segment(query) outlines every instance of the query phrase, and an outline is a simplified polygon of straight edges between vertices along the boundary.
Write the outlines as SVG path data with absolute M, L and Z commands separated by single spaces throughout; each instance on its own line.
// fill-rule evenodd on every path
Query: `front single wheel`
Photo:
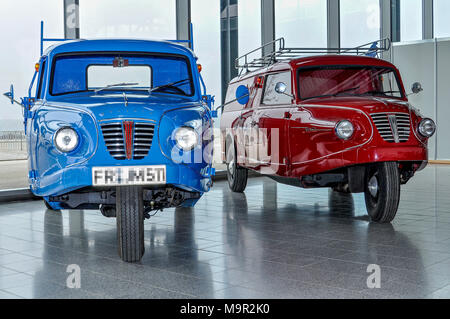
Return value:
M 116 208 L 117 224 L 118 242 L 119 256 L 126 262 L 135 262 L 140 261 L 144 253 L 144 236 L 143 195 L 142 188 L 135 186 L 129 186 L 125 187 L 116 187 Z
M 241 193 L 245 190 L 247 184 L 248 174 L 247 169 L 237 166 L 237 158 L 235 149 L 233 143 L 228 143 L 227 148 L 226 154 L 227 162 L 227 177 L 230 189 L 234 192 Z
M 400 176 L 397 163 L 393 162 L 384 162 L 368 167 L 366 171 L 365 186 L 365 200 L 368 213 L 372 221 L 380 223 L 389 223 L 393 221 L 397 213 L 400 197 Z
M 60 211 L 62 208 L 61 204 L 56 202 L 51 202 L 47 201 L 47 199 L 43 198 L 44 202 L 47 209 L 47 210 L 54 211 Z
M 44 198 L 44 202 L 47 209 L 51 211 L 55 211 L 55 210 Z

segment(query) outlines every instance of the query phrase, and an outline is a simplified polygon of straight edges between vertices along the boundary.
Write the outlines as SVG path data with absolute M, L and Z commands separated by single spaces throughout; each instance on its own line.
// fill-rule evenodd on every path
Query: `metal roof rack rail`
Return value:
M 244 70 L 248 72 L 252 69 L 262 68 L 269 66 L 277 62 L 282 61 L 289 60 L 303 56 L 325 54 L 346 54 L 363 55 L 373 57 L 380 57 L 380 53 L 390 50 L 391 42 L 389 38 L 385 38 L 380 40 L 375 41 L 352 48 L 289 48 L 285 46 L 285 39 L 281 37 L 251 51 L 236 59 L 235 64 L 236 69 L 240 70 L 240 74 Z M 261 52 L 261 57 L 249 61 L 249 56 Z M 263 54 L 267 47 L 272 52 L 268 54 Z

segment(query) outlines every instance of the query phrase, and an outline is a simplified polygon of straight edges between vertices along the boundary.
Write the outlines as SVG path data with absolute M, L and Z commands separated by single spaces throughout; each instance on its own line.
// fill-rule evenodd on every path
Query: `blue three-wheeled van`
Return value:
M 19 101 L 14 98 L 14 89 L 4 95 L 24 107 L 25 125 L 29 157 L 29 177 L 30 189 L 34 194 L 43 198 L 48 209 L 98 209 L 107 217 L 116 217 L 117 223 L 119 256 L 126 262 L 140 261 L 144 252 L 144 219 L 150 217 L 150 212 L 172 207 L 193 206 L 211 186 L 213 139 L 211 111 L 212 98 L 206 94 L 195 55 L 190 49 L 171 41 L 123 40 L 75 40 L 66 41 L 50 47 L 41 57 L 36 67 L 35 81 L 36 93 Z

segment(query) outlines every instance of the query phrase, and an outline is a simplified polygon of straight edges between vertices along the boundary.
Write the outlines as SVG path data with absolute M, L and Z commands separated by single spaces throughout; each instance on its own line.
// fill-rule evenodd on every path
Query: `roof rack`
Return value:
M 249 71 L 253 69 L 266 67 L 280 61 L 290 60 L 304 55 L 335 54 L 347 54 L 362 55 L 379 58 L 381 53 L 389 50 L 391 46 L 391 42 L 389 38 L 386 38 L 368 43 L 354 48 L 289 48 L 285 47 L 285 39 L 281 37 L 249 52 L 235 60 L 235 67 L 241 72 L 244 70 Z M 261 57 L 249 61 L 249 56 L 258 52 L 261 52 Z M 271 50 L 270 54 L 263 54 L 267 50 Z

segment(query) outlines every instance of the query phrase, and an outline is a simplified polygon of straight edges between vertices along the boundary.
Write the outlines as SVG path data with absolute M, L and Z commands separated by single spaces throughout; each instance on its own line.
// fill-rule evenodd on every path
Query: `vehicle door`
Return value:
M 262 92 L 262 85 L 264 76 L 259 75 L 253 76 L 246 80 L 244 85 L 246 85 L 249 91 L 249 99 L 247 103 L 243 108 L 240 116 L 239 145 L 240 150 L 239 152 L 241 161 L 241 165 L 245 167 L 254 169 L 258 165 L 257 156 L 253 150 L 256 136 L 255 127 L 253 120 L 254 109 L 259 102 Z
M 37 74 L 36 91 L 31 103 L 28 109 L 24 109 L 26 137 L 27 143 L 28 158 L 30 182 L 33 182 L 36 168 L 36 149 L 39 137 L 39 133 L 37 128 L 35 126 L 34 116 L 39 108 L 42 107 L 45 93 L 46 85 L 46 81 L 45 81 L 47 73 L 46 66 L 47 68 L 47 58 L 45 57 L 39 61 L 39 70 Z
M 337 137 L 334 130 L 337 121 L 346 117 L 347 108 L 334 106 L 332 103 L 324 103 L 319 100 L 310 99 L 306 99 L 291 109 L 291 113 L 289 123 L 289 148 L 290 174 L 296 176 L 311 172 L 311 169 L 326 170 L 327 166 L 330 162 L 330 156 L 333 156 L 332 160 L 341 160 L 343 146 L 345 142 Z M 323 72 L 318 68 L 304 68 L 300 77 L 300 70 L 297 71 L 298 80 L 297 95 L 300 100 L 303 93 L 305 97 L 320 95 L 326 92 L 326 88 L 332 87 L 338 85 L 339 81 L 334 78 L 332 73 Z M 320 71 L 316 74 L 316 69 Z
M 264 88 L 262 92 L 260 102 L 254 109 L 251 123 L 254 129 L 255 134 L 251 148 L 256 157 L 257 170 L 264 174 L 275 175 L 285 175 L 288 165 L 288 147 L 287 120 L 294 101 L 292 93 L 292 77 L 291 70 L 286 70 L 266 75 L 264 82 Z M 283 94 L 276 88 L 281 86 L 284 88 Z

